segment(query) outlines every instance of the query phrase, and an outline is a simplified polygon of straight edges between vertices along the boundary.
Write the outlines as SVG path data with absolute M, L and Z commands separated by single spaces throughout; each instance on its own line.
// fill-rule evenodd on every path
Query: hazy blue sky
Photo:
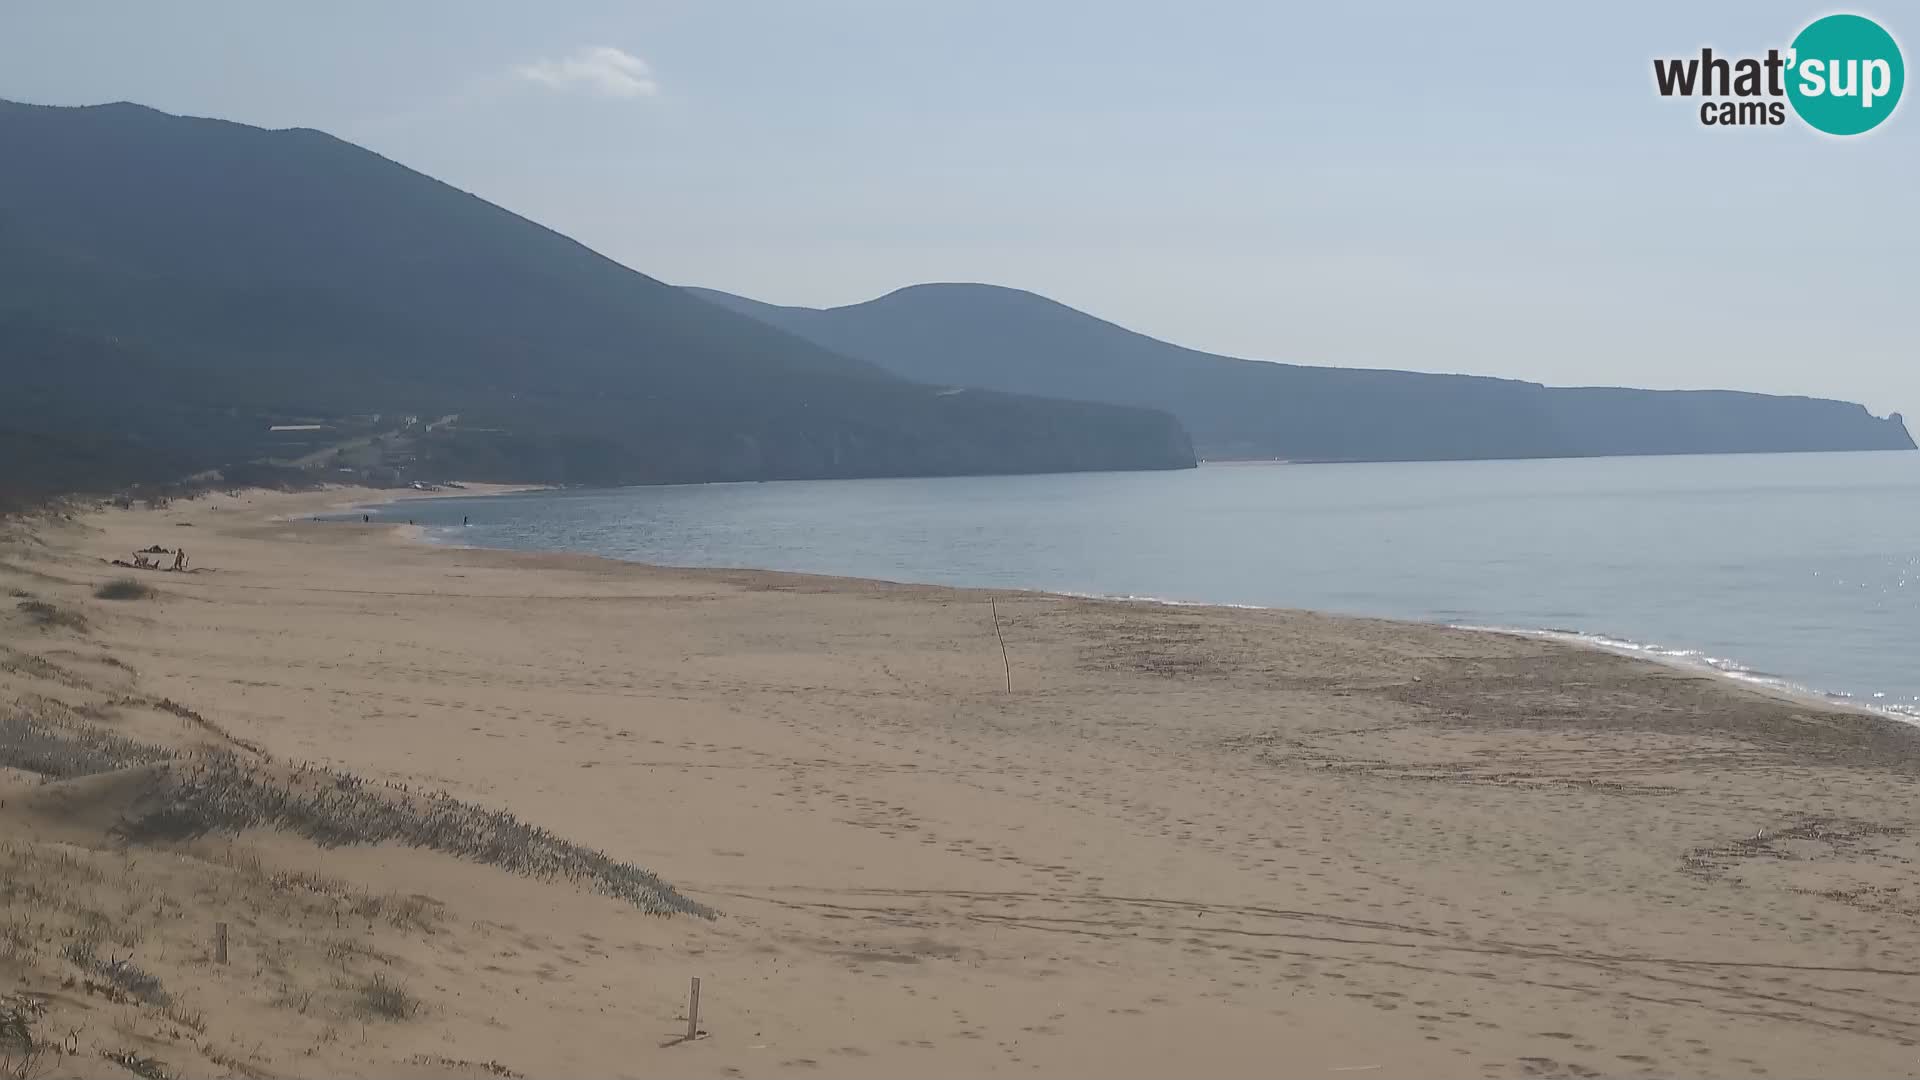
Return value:
M 1731 387 L 1843 397 L 1920 415 L 1920 99 L 1868 136 L 1839 141 L 1801 128 L 1705 129 L 1691 104 L 1654 94 L 1650 59 L 1699 51 L 1759 55 L 1831 8 L 1802 3 L 1284 4 L 1253 2 L 799 0 L 557 3 L 403 2 L 98 4 L 68 0 L 0 8 L 0 97 L 59 105 L 131 100 L 174 112 L 327 130 L 552 226 L 647 274 L 787 303 L 846 304 L 921 280 L 974 280 L 1023 287 L 1180 344 L 1259 358 L 1498 374 L 1558 383 Z M 1853 10 L 1880 18 L 1916 61 L 1920 5 L 1885 3 Z

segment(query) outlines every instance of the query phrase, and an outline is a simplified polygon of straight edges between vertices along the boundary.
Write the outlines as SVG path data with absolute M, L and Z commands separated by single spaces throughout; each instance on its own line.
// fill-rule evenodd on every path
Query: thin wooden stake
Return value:
M 688 1026 L 686 1041 L 694 1041 L 698 1036 L 698 1017 L 699 1013 L 701 981 L 699 977 L 693 977 L 691 981 L 691 987 L 688 1011 Z
M 214 940 L 214 957 L 216 963 L 223 965 L 228 964 L 228 925 L 225 921 L 216 922 Z
M 992 614 L 995 631 L 1003 657 L 1003 668 L 1005 672 L 1007 693 L 1011 691 L 1011 684 L 1010 663 L 1007 652 L 1006 644 L 997 617 L 997 605 L 994 597 L 990 596 L 990 610 Z

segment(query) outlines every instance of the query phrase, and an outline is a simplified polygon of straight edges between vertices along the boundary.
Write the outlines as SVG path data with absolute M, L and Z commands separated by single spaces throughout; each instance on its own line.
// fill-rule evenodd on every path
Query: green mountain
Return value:
M 1186 434 L 1164 411 L 922 386 L 638 274 L 557 233 L 358 147 L 313 130 L 267 130 L 215 120 L 177 117 L 132 104 L 59 108 L 0 102 L 0 446 L 5 484 L 65 488 L 161 478 L 241 460 L 321 449 L 335 436 L 388 447 L 419 473 L 507 480 L 616 483 L 1190 467 L 1194 460 Z
M 930 284 L 908 287 L 864 303 L 826 309 L 782 307 L 711 290 L 690 291 L 845 355 L 864 358 L 905 377 L 925 382 L 1165 408 L 1182 420 L 1202 457 L 1348 461 L 1505 458 L 1914 448 L 1900 415 L 1878 419 L 1857 403 L 1723 391 L 1654 391 L 1603 387 L 1557 388 L 1498 378 L 1290 365 L 1207 354 L 1153 339 L 1031 293 L 979 284 Z

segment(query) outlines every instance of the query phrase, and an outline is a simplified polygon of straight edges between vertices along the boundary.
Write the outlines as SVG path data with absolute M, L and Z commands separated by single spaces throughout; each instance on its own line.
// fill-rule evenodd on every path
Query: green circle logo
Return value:
M 1796 113 L 1813 128 L 1832 135 L 1856 135 L 1875 128 L 1891 114 L 1899 100 L 1904 86 L 1904 66 L 1899 47 L 1890 34 L 1874 21 L 1854 14 L 1837 14 L 1820 18 L 1803 29 L 1792 43 L 1787 95 Z

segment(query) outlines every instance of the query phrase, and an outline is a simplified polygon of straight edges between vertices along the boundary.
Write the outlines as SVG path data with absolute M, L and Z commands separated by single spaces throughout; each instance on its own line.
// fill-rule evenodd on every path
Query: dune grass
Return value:
M 70 629 L 83 634 L 89 630 L 89 624 L 84 615 L 58 606 L 49 602 L 31 597 L 17 601 L 16 608 L 37 626 L 43 629 Z
M 151 586 L 130 577 L 115 578 L 102 584 L 95 589 L 94 596 L 100 599 L 122 601 L 149 599 L 157 595 L 157 591 Z
M 631 904 L 650 914 L 714 917 L 715 911 L 682 895 L 655 874 L 522 821 L 509 812 L 480 807 L 438 792 L 422 793 L 372 786 L 353 774 L 322 769 L 290 770 L 222 751 L 195 751 L 191 755 L 129 739 L 76 720 L 56 721 L 17 707 L 0 715 L 0 766 L 25 770 L 52 779 L 70 779 L 144 765 L 163 765 L 153 789 L 114 832 L 126 842 L 170 842 L 264 827 L 291 832 L 326 847 L 394 842 L 435 850 L 544 881 L 565 880 Z M 431 914 L 399 899 L 390 917 L 424 924 Z
M 361 1014 L 388 1020 L 405 1020 L 415 1015 L 420 1006 L 418 999 L 401 983 L 382 974 L 375 974 L 361 984 L 358 1005 Z

